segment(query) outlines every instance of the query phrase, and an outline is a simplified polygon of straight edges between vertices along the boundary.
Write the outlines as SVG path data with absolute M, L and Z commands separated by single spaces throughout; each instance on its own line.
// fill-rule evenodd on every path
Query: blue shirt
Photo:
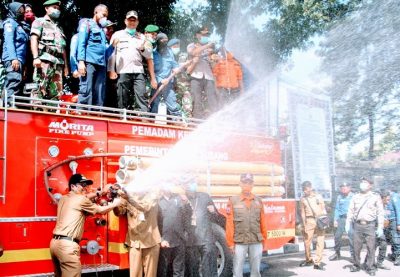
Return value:
M 77 50 L 78 46 L 78 34 L 76 34 L 72 36 L 70 44 L 70 65 L 71 71 L 73 74 L 73 72 L 78 70 Z
M 23 64 L 25 64 L 27 47 L 27 44 L 29 40 L 29 36 L 28 35 L 20 24 L 18 24 L 15 20 L 11 18 L 7 18 L 3 23 L 4 31 L 4 40 L 3 45 L 2 60 L 5 61 L 19 60 Z
M 179 66 L 177 62 L 176 63 L 175 58 L 172 52 L 169 48 L 165 48 L 167 50 L 162 53 L 161 53 L 156 50 L 155 49 L 153 53 L 154 65 L 154 69 L 156 77 L 156 79 L 158 83 L 162 80 L 168 78 L 171 74 L 173 69 L 178 67 Z
M 334 220 L 336 221 L 342 216 L 347 215 L 349 207 L 350 202 L 354 194 L 352 192 L 348 192 L 350 193 L 346 196 L 342 195 L 344 194 L 339 194 L 339 196 L 337 197 L 334 215 Z
M 390 201 L 385 207 L 385 219 L 391 220 L 395 220 L 396 221 L 396 225 L 400 225 L 400 197 L 398 193 L 392 192 L 390 196 Z
M 92 19 L 89 19 L 82 22 L 79 28 L 78 39 L 78 52 L 77 57 L 78 61 L 85 61 L 94 64 L 102 66 L 106 66 L 106 58 L 107 42 L 105 34 L 102 28 Z

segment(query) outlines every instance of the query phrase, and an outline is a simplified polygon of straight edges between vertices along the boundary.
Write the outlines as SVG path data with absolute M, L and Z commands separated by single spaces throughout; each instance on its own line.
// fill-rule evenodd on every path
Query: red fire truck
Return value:
M 135 156 L 142 160 L 144 167 L 148 167 L 196 129 L 197 122 L 191 121 L 188 126 L 178 126 L 167 119 L 158 121 L 144 120 L 143 114 L 121 110 L 105 108 L 101 110 L 87 109 L 84 114 L 75 114 L 75 108 L 68 105 L 49 106 L 42 103 L 33 103 L 23 98 L 16 97 L 13 107 L 0 109 L 0 165 L 0 242 L 5 250 L 0 259 L 0 276 L 37 275 L 52 273 L 52 267 L 49 246 L 56 218 L 56 199 L 67 192 L 68 178 L 75 172 L 83 173 L 87 178 L 94 180 L 94 187 L 102 188 L 108 184 L 116 182 L 116 174 L 121 156 Z M 284 171 L 281 164 L 280 142 L 276 139 L 257 134 L 235 130 L 222 145 L 210 150 L 213 154 L 209 160 L 206 170 L 198 172 L 199 189 L 210 193 L 220 214 L 220 220 L 213 225 L 217 238 L 219 276 L 228 276 L 232 261 L 225 244 L 224 225 L 224 211 L 229 196 L 239 193 L 238 182 L 240 173 L 249 172 L 255 174 L 255 193 L 263 197 L 268 225 L 268 249 L 276 249 L 293 240 L 295 233 L 295 202 L 284 197 Z M 83 238 L 80 244 L 82 252 L 81 256 L 84 272 L 111 271 L 128 269 L 128 259 L 127 250 L 124 246 L 127 225 L 125 219 L 116 217 L 111 211 L 108 215 L 87 216 Z

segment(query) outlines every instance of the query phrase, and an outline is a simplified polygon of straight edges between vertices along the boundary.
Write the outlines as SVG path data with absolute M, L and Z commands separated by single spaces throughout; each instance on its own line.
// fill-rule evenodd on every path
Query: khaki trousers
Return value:
M 306 261 L 313 261 L 312 257 L 311 256 L 311 245 L 313 238 L 313 237 L 315 233 L 317 237 L 316 252 L 316 256 L 314 260 L 314 264 L 317 265 L 321 264 L 323 250 L 324 248 L 324 230 L 320 230 L 317 228 L 316 221 L 314 218 L 308 217 L 307 216 L 306 221 L 304 228 L 304 239 L 305 253 Z
M 52 239 L 50 243 L 50 251 L 52 260 L 54 267 L 54 271 L 55 277 L 72 277 L 81 276 L 80 250 L 80 246 L 76 243 L 72 241 L 61 239 L 55 240 L 57 239 Z
M 131 248 L 129 252 L 130 273 L 130 277 L 143 277 L 141 276 L 150 277 L 157 277 L 157 268 L 159 256 L 160 245 L 158 244 L 150 248 Z

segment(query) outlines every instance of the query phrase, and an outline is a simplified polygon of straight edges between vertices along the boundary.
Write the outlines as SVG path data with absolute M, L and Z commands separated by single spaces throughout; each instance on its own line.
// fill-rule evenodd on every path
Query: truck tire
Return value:
M 215 244 L 216 246 L 217 255 L 218 275 L 220 277 L 228 277 L 232 276 L 233 260 L 233 256 L 228 247 L 226 243 L 225 232 L 223 228 L 216 224 L 212 224 L 213 233 L 214 233 L 216 240 Z

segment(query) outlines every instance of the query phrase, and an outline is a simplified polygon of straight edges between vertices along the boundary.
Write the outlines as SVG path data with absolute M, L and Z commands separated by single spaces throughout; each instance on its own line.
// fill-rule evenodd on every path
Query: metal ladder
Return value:
M 0 124 L 2 124 L 3 141 L 2 150 L 2 152 L 0 149 L 0 161 L 2 164 L 1 169 L 2 167 L 2 177 L 1 184 L 2 190 L 0 195 L 0 199 L 1 199 L 3 204 L 5 204 L 6 200 L 6 190 L 7 168 L 7 134 L 8 112 L 7 101 L 5 100 L 3 112 L 3 114 L 0 118 Z

